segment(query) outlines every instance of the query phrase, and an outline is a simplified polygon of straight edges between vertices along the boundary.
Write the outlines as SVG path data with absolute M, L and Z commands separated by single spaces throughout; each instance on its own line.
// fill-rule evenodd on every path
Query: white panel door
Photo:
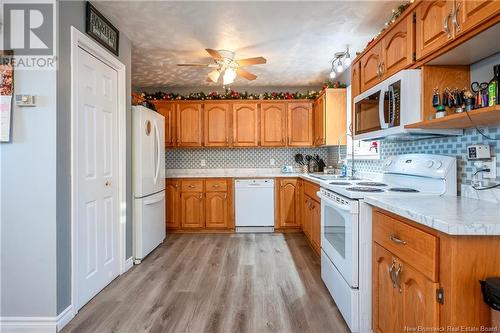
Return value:
M 77 213 L 76 229 L 77 259 L 77 308 L 80 308 L 119 275 L 119 229 L 118 184 L 118 112 L 117 94 L 118 78 L 116 71 L 85 51 L 78 48 L 77 78 L 78 84 L 75 90 L 77 101 L 77 128 L 74 129 L 77 148 L 74 158 L 77 171 L 75 178 L 77 192 L 75 200 Z

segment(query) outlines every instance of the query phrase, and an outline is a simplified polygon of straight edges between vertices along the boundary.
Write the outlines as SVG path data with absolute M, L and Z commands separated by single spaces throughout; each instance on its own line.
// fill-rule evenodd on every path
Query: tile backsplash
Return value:
M 294 156 L 298 153 L 313 155 L 318 155 L 326 161 L 327 161 L 328 152 L 327 148 L 218 148 L 214 149 L 200 148 L 195 149 L 167 149 L 165 155 L 165 165 L 167 169 L 193 169 L 206 168 L 210 169 L 227 168 L 267 168 L 274 167 L 279 168 L 283 165 L 296 165 Z M 276 161 L 274 166 L 269 163 L 272 158 Z M 206 162 L 202 166 L 202 160 Z
M 380 145 L 381 160 L 356 160 L 355 165 L 355 169 L 359 171 L 372 172 L 380 172 L 382 167 L 382 163 L 388 156 L 395 155 L 413 153 L 422 153 L 455 156 L 457 160 L 458 189 L 463 184 L 470 184 L 472 179 L 472 175 L 474 171 L 473 162 L 467 160 L 466 153 L 466 146 L 474 144 L 490 144 L 492 155 L 497 155 L 497 171 L 500 166 L 500 162 L 498 159 L 500 156 L 500 141 L 500 126 L 495 127 L 483 128 L 479 129 L 495 141 L 484 138 L 476 129 L 467 129 L 463 136 L 428 139 L 415 141 L 403 142 L 398 142 L 382 141 Z M 335 160 L 338 153 L 338 149 L 344 149 L 344 147 L 329 147 L 329 160 Z M 497 177 L 496 181 L 500 183 L 500 176 L 497 172 Z

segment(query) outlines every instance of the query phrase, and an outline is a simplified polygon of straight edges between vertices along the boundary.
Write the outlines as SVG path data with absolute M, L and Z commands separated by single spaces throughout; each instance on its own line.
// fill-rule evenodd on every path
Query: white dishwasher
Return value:
M 236 232 L 274 232 L 274 212 L 275 208 L 274 191 L 274 179 L 235 179 L 235 222 Z

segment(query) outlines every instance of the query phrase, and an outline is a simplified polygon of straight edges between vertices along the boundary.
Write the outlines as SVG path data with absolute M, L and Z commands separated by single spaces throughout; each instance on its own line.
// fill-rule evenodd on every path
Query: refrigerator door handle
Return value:
M 162 191 L 161 195 L 154 199 L 152 199 L 144 200 L 144 205 L 151 205 L 155 204 L 164 200 L 165 196 L 165 195 Z
M 161 158 L 159 131 L 158 126 L 156 121 L 154 122 L 155 142 L 155 164 L 154 169 L 155 167 L 154 176 L 154 183 L 156 184 L 158 181 L 159 174 L 160 168 L 160 156 Z

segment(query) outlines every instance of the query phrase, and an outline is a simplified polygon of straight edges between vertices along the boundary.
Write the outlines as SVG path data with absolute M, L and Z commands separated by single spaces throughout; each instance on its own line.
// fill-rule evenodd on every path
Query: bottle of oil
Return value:
M 500 65 L 495 65 L 493 68 L 494 75 L 492 80 L 489 82 L 488 87 L 488 106 L 493 106 L 500 103 L 499 98 L 500 100 L 499 91 L 499 77 Z

